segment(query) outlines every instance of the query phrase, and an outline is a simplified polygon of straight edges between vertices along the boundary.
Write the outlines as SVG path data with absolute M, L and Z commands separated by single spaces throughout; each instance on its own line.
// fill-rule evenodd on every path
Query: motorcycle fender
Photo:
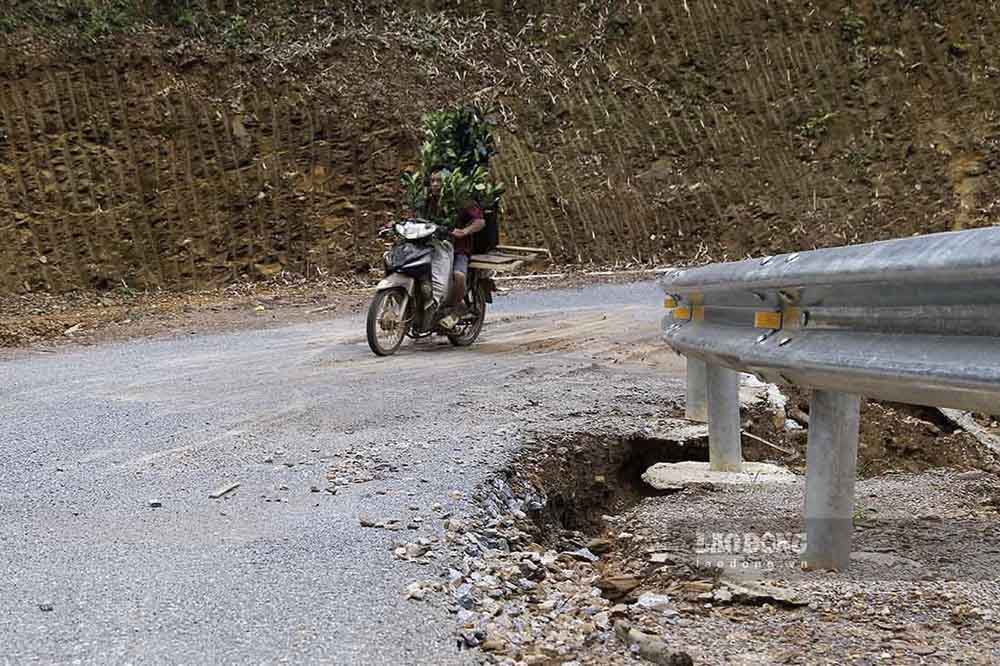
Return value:
M 485 290 L 485 302 L 492 304 L 493 302 L 493 294 L 496 290 L 496 286 L 495 282 L 491 279 L 486 279 L 480 280 L 484 284 Z
M 412 296 L 415 283 L 415 279 L 407 275 L 399 273 L 394 273 L 382 279 L 376 287 L 376 291 L 382 291 L 395 288 L 404 288 L 408 296 Z

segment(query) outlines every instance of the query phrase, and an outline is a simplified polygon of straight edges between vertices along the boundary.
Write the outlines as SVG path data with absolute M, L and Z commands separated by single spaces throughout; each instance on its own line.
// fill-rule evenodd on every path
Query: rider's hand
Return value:
M 466 235 L 465 229 L 455 229 L 451 231 L 452 236 L 457 239 L 464 238 Z

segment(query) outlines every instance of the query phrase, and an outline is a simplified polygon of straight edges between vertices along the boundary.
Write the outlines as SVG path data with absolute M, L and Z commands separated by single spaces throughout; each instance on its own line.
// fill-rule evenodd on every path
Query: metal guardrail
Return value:
M 807 462 L 807 563 L 819 567 L 846 568 L 849 558 L 860 395 L 887 400 L 992 413 L 1000 412 L 1000 228 L 987 228 L 813 251 L 671 271 L 659 278 L 671 311 L 664 321 L 664 338 L 673 349 L 689 358 L 688 414 L 695 418 L 708 413 L 713 469 L 731 469 L 740 467 L 739 418 L 734 371 L 752 373 L 763 381 L 813 389 Z

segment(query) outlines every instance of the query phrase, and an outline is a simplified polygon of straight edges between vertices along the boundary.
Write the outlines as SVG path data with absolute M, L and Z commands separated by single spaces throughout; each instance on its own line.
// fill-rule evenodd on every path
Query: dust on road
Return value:
M 7 574 L 0 606 L 3 659 L 15 662 L 227 661 L 298 659 L 362 663 L 460 663 L 472 658 L 454 648 L 453 620 L 444 608 L 405 600 L 401 590 L 427 572 L 424 566 L 397 561 L 392 552 L 402 543 L 427 540 L 430 560 L 440 565 L 448 556 L 440 541 L 445 516 L 467 509 L 469 493 L 499 469 L 527 430 L 585 426 L 595 411 L 635 420 L 649 416 L 679 390 L 679 381 L 661 368 L 617 364 L 616 349 L 632 340 L 653 346 L 660 314 L 656 288 L 649 283 L 641 287 L 610 287 L 500 299 L 480 345 L 462 350 L 427 344 L 408 346 L 395 358 L 377 360 L 367 351 L 358 317 L 265 330 L 110 344 L 43 355 L 22 355 L 4 363 L 0 460 L 0 566 Z M 410 526 L 405 532 L 360 526 L 361 514 Z M 234 481 L 241 486 L 217 501 L 208 494 Z

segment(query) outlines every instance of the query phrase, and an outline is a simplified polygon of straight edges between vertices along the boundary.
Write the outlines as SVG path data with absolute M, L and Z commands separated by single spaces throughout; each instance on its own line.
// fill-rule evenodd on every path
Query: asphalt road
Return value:
M 679 363 L 658 351 L 656 338 L 661 298 L 653 283 L 507 295 L 498 299 L 479 344 L 461 351 L 438 343 L 407 344 L 395 358 L 377 359 L 367 350 L 360 318 L 224 335 L 186 336 L 19 357 L 0 367 L 0 663 L 228 663 L 315 662 L 351 664 L 464 664 L 475 658 L 455 648 L 453 618 L 439 605 L 405 600 L 406 584 L 442 574 L 446 553 L 437 548 L 438 564 L 423 567 L 393 559 L 393 544 L 441 533 L 440 509 L 467 512 L 470 493 L 514 455 L 520 437 L 536 432 L 589 429 L 597 419 L 637 422 L 653 416 L 662 400 L 679 392 Z M 381 519 L 422 517 L 421 529 L 398 532 L 360 527 L 361 514 Z M 242 485 L 224 499 L 209 499 L 209 493 L 233 481 Z M 331 471 L 343 484 L 335 496 L 324 491 Z

